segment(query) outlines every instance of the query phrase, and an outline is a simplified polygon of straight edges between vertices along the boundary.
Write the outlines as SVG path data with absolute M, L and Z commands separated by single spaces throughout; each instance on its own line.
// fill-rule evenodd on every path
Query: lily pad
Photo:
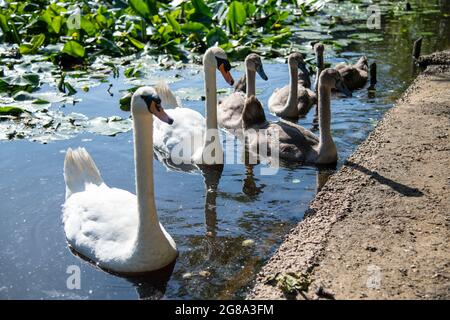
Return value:
M 124 119 L 120 117 L 116 116 L 106 118 L 104 117 L 99 117 L 92 119 L 88 121 L 85 127 L 88 132 L 104 135 L 110 136 L 114 136 L 120 133 L 126 132 L 132 130 L 132 123 L 131 119 Z
M 11 106 L 7 106 L 5 107 L 0 107 L 0 116 L 8 115 L 12 116 L 17 117 L 23 113 L 25 111 L 22 109 L 17 107 Z
M 11 75 L 0 78 L 0 92 L 7 92 L 13 94 L 19 91 L 25 91 L 30 92 L 38 88 L 40 82 L 39 75 L 31 73 L 27 73 L 23 74 L 19 74 Z

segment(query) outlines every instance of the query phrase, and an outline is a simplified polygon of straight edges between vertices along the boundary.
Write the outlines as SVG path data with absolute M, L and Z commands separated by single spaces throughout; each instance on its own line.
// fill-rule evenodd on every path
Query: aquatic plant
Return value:
M 43 0 L 17 2 L 8 0 L 3 3 L 0 14 L 1 40 L 8 43 L 16 43 L 19 47 L 19 54 L 33 54 L 44 51 L 52 61 L 64 67 L 71 67 L 88 63 L 97 55 L 121 56 L 145 50 L 150 53 L 160 54 L 165 53 L 177 60 L 189 58 L 191 52 L 203 52 L 210 46 L 217 44 L 232 55 L 244 55 L 250 50 L 262 46 L 276 47 L 291 36 L 289 25 L 300 22 L 306 16 L 317 10 L 317 4 L 327 2 L 322 0 L 298 1 L 286 2 L 275 0 L 263 1 L 259 0 L 223 1 L 201 0 L 181 0 L 167 1 L 145 0 L 82 1 L 66 0 L 55 1 Z
M 84 92 L 122 75 L 127 88 L 121 88 L 122 99 L 118 99 L 122 110 L 128 110 L 131 95 L 137 87 L 157 82 L 163 70 L 174 69 L 167 78 L 168 82 L 173 82 L 200 71 L 201 54 L 209 47 L 216 44 L 224 49 L 231 61 L 239 62 L 251 51 L 265 58 L 275 58 L 279 62 L 285 62 L 284 57 L 294 51 L 306 54 L 311 52 L 310 41 L 320 41 L 327 46 L 327 51 L 332 57 L 352 44 L 376 42 L 383 39 L 377 31 L 366 32 L 367 2 L 360 0 L 345 1 L 321 0 L 240 0 L 236 1 L 188 0 L 161 1 L 151 0 L 47 0 L 19 1 L 5 0 L 0 2 L 0 106 L 19 108 L 27 112 L 15 116 L 3 114 L 0 118 L 0 126 L 5 129 L 6 134 L 0 134 L 0 139 L 25 137 L 31 139 L 42 133 L 37 125 L 30 130 L 27 125 L 33 126 L 40 119 L 46 124 L 49 117 L 54 119 L 53 123 L 73 123 L 72 119 L 61 120 L 62 113 L 53 109 L 80 102 Z M 414 3 L 412 11 L 404 11 L 399 5 L 386 1 L 379 1 L 383 14 L 401 21 L 401 28 L 389 31 L 392 36 L 400 38 L 409 33 L 412 17 L 429 10 L 431 16 L 433 6 L 420 7 Z M 200 101 L 203 97 L 187 88 L 180 88 L 177 93 L 183 99 Z M 59 132 L 66 127 L 62 125 L 47 125 L 46 134 L 53 128 Z M 413 28 L 413 37 L 421 35 L 422 30 Z M 314 68 L 310 55 L 305 61 Z

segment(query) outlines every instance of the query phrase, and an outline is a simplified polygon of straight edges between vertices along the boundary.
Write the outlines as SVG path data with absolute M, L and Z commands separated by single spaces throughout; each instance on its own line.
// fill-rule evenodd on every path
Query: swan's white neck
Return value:
M 326 86 L 321 86 L 319 79 L 319 94 L 318 99 L 319 121 L 319 129 L 320 133 L 319 144 L 319 155 L 327 151 L 325 150 L 330 150 L 330 146 L 334 148 L 334 142 L 332 138 L 330 126 L 331 118 L 331 108 L 330 104 L 331 98 L 331 89 Z
M 154 192 L 153 163 L 153 119 L 150 113 L 147 115 L 133 115 L 134 137 L 136 189 L 137 201 L 139 217 L 138 238 L 136 243 L 142 243 L 141 240 L 144 236 L 149 234 L 156 229 L 160 229 L 159 221 L 156 211 Z
M 203 143 L 202 162 L 204 164 L 223 164 L 223 150 L 220 141 L 220 136 L 218 128 L 217 113 L 217 100 L 216 73 L 215 69 L 207 65 L 204 65 L 205 87 L 205 97 L 206 95 L 205 106 L 206 130 Z
M 298 67 L 296 62 L 291 63 L 290 61 L 289 66 L 290 84 L 289 95 L 287 101 L 286 108 L 286 112 L 290 117 L 294 118 L 298 116 L 298 106 L 297 108 L 298 102 Z
M 256 95 L 256 75 L 255 71 L 251 70 L 246 65 L 246 89 L 247 93 L 246 94 L 247 98 L 248 98 L 253 95 L 257 96 Z
M 205 85 L 205 92 L 206 96 L 205 105 L 206 129 L 218 129 L 217 118 L 217 102 L 216 89 L 217 91 L 216 82 L 216 74 L 215 69 L 206 66 L 204 67 Z

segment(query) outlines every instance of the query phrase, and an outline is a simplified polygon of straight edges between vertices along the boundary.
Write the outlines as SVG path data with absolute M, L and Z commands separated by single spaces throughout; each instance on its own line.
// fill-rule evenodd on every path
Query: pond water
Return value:
M 0 141 L 0 299 L 77 299 L 196 298 L 201 299 L 244 298 L 256 274 L 281 242 L 285 234 L 302 219 L 309 203 L 332 170 L 319 170 L 314 167 L 299 167 L 281 168 L 275 176 L 261 176 L 258 165 L 253 168 L 240 164 L 225 165 L 217 190 L 207 192 L 202 175 L 168 171 L 159 161 L 154 163 L 157 207 L 161 222 L 177 243 L 180 254 L 172 270 L 139 278 L 123 278 L 101 271 L 72 254 L 67 245 L 61 220 L 61 206 L 64 201 L 63 161 L 67 147 L 83 146 L 91 153 L 108 185 L 134 192 L 134 172 L 132 131 L 111 137 L 89 133 L 81 133 L 69 139 L 42 144 L 23 140 Z M 428 53 L 450 47 L 450 26 L 448 6 L 438 1 L 428 1 L 424 10 L 399 17 L 392 15 L 383 19 L 381 30 L 369 31 L 377 34 L 376 42 L 362 36 L 358 43 L 344 44 L 340 50 L 328 50 L 325 59 L 333 64 L 343 61 L 354 61 L 362 53 L 378 63 L 378 82 L 375 96 L 369 98 L 365 89 L 356 92 L 352 98 L 336 98 L 332 100 L 332 131 L 339 153 L 338 168 L 367 136 L 381 117 L 411 81 L 410 54 L 413 39 L 424 35 L 423 53 Z M 77 112 L 89 117 L 118 115 L 126 119 L 130 113 L 119 110 L 120 91 L 129 87 L 121 76 L 93 88 L 88 92 L 76 93 L 83 102 L 58 108 L 65 113 Z M 272 91 L 288 81 L 286 64 L 277 61 L 266 61 L 265 69 L 270 81 L 257 80 L 258 97 L 265 105 Z M 306 44 L 316 38 L 330 38 L 326 26 L 315 22 L 327 20 L 334 7 L 311 19 L 309 27 L 302 27 L 297 39 Z M 171 84 L 173 90 L 180 92 L 187 88 L 192 92 L 203 92 L 202 73 L 181 70 L 179 80 Z M 66 285 L 68 266 L 77 265 L 81 270 L 81 290 L 69 290 Z M 348 27 L 331 33 L 331 40 L 351 38 L 352 34 L 367 32 L 363 27 L 353 27 L 357 21 L 342 24 Z M 203 102 L 198 99 L 182 101 L 185 106 L 204 113 Z M 313 113 L 299 122 L 310 129 Z M 240 77 L 242 69 L 232 71 L 235 80 Z M 218 88 L 226 88 L 225 82 L 220 78 Z M 112 96 L 108 93 L 109 83 L 113 83 Z M 253 244 L 244 246 L 244 240 L 252 240 Z M 276 119 L 265 110 L 270 121 Z M 173 71 L 159 74 L 173 76 Z

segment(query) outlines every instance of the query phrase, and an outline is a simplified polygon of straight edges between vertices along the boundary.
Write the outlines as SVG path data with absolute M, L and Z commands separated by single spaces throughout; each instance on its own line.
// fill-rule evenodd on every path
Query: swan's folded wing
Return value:
M 205 130 L 205 119 L 200 113 L 188 108 L 166 109 L 167 114 L 175 121 L 170 125 L 154 119 L 154 129 L 153 136 L 154 142 L 154 147 L 160 152 L 167 155 L 167 157 L 179 156 L 181 161 L 185 162 L 190 162 L 191 157 L 197 148 L 201 147 Z M 181 156 L 176 150 L 183 148 L 184 153 Z
M 132 246 L 136 238 L 138 216 L 137 209 L 137 201 L 136 196 L 127 191 L 114 188 L 110 188 L 103 184 L 99 186 L 93 185 L 89 185 L 85 191 L 74 194 L 66 201 L 63 207 L 63 220 L 66 237 L 71 246 L 78 252 L 87 257 L 94 260 L 108 261 L 112 257 L 120 257 L 130 251 L 130 246 Z
M 289 94 L 289 86 L 283 86 L 285 87 L 275 89 L 271 96 L 270 97 L 268 102 L 268 106 L 269 110 L 273 113 L 281 112 L 285 107 Z
M 279 124 L 286 129 L 289 130 L 289 127 L 294 129 L 300 132 L 300 136 L 296 135 L 294 136 L 300 137 L 302 141 L 299 141 L 300 144 L 313 146 L 318 144 L 319 142 L 319 137 L 317 136 L 309 130 L 295 123 L 281 119 L 280 118 Z
M 223 99 L 217 111 L 218 122 L 220 126 L 226 129 L 240 129 L 242 126 L 241 122 L 241 118 L 244 106 L 245 100 L 245 94 L 241 92 L 234 92 Z

